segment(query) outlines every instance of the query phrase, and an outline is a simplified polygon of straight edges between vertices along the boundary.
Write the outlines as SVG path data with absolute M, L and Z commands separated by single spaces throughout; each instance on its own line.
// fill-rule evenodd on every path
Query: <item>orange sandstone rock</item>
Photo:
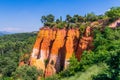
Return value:
M 60 30 L 58 29 L 56 34 L 56 37 L 54 42 L 52 46 L 52 49 L 51 49 L 50 59 L 48 65 L 46 69 L 47 69 L 46 73 L 52 73 L 48 75 L 52 75 L 55 74 L 57 71 L 55 67 L 57 67 L 58 68 L 61 65 L 58 62 L 57 65 L 56 65 L 57 60 L 59 57 L 58 58 L 59 50 L 60 50 L 60 48 L 62 48 L 64 44 L 65 41 L 66 31 L 65 29 L 62 29 Z M 51 68 L 49 68 L 50 66 Z M 58 61 L 60 60 L 60 59 Z M 51 69 L 52 69 L 52 70 Z M 54 71 L 53 71 L 54 70 Z M 51 72 L 52 71 L 52 72 Z
M 51 76 L 52 75 L 64 69 L 64 68 L 66 69 L 69 64 L 69 62 L 68 62 L 70 58 L 71 58 L 74 53 L 76 57 L 79 61 L 81 56 L 83 52 L 83 51 L 88 49 L 89 50 L 93 47 L 92 43 L 93 39 L 93 37 L 91 33 L 92 31 L 90 27 L 87 27 L 85 32 L 83 36 L 82 37 L 81 39 L 80 37 L 80 33 L 79 29 L 75 28 L 77 29 L 56 29 L 54 28 L 50 29 L 46 27 L 47 28 L 42 28 L 39 32 L 34 46 L 33 49 L 32 53 L 31 54 L 30 61 L 30 65 L 32 66 L 36 66 L 38 70 L 39 69 L 42 69 L 44 73 L 45 77 Z M 21 61 L 21 65 L 23 64 Z
M 35 44 L 33 48 L 33 50 L 31 54 L 31 57 L 36 58 L 37 58 L 38 54 L 39 56 L 40 46 L 42 45 L 40 45 L 43 39 L 44 34 L 44 30 L 40 30 L 37 37 Z
M 87 27 L 83 37 L 80 39 L 78 47 L 76 54 L 77 59 L 80 60 L 82 54 L 85 49 L 86 51 L 89 46 L 89 48 L 92 47 L 92 43 L 93 39 L 91 27 Z
M 66 69 L 69 64 L 69 61 L 75 51 L 74 45 L 75 46 L 78 44 L 73 45 L 75 44 L 73 43 L 77 42 L 76 38 L 79 38 L 79 35 L 78 30 L 73 29 L 69 29 L 71 30 L 68 30 L 66 44 L 65 45 L 66 49 L 65 62 L 65 66 L 64 66 Z M 74 42 L 74 41 L 75 41 L 76 42 Z
M 25 64 L 24 61 L 21 61 L 19 64 L 19 66 L 23 66 Z
M 50 52 L 49 47 L 52 40 L 52 33 L 51 29 L 46 29 L 44 32 L 44 36 L 43 40 L 41 44 L 40 54 L 38 58 L 39 60 L 39 62 L 38 62 L 40 66 L 38 66 L 42 68 L 40 69 L 43 69 L 44 72 L 45 70 L 46 63 L 45 62 L 48 58 Z

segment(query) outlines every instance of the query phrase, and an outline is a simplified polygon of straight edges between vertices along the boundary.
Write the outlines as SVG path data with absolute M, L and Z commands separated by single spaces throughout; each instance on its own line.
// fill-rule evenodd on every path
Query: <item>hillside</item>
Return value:
M 0 31 L 0 36 L 9 34 L 13 34 L 12 33 L 4 31 Z
M 0 32 L 0 36 L 4 35 L 4 34 Z
M 18 66 L 18 64 L 20 60 L 21 55 L 23 55 L 25 53 L 31 52 L 32 47 L 36 37 L 36 33 L 18 33 L 20 34 L 15 34 L 0 36 L 0 76 L 0 80 L 2 80 L 4 79 L 1 79 L 1 76 L 6 76 L 6 78 L 5 80 L 9 80 L 11 79 L 7 79 L 7 77 L 10 77 L 14 71 L 15 71 Z

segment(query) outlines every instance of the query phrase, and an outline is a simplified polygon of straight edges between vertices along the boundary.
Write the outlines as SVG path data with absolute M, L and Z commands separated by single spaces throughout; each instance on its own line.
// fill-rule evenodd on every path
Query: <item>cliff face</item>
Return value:
M 89 50 L 93 49 L 92 40 L 93 42 L 93 36 L 92 29 L 89 27 L 87 27 L 85 32 L 83 36 L 81 36 L 83 37 L 79 39 L 79 43 L 77 48 L 76 57 L 80 62 L 80 60 L 81 56 L 83 51 L 85 50 Z
M 31 54 L 30 60 L 30 64 L 31 66 L 33 65 L 37 67 L 37 69 L 42 69 L 46 77 L 49 76 L 50 76 L 64 69 L 66 69 L 69 64 L 69 60 L 72 56 L 74 53 L 76 57 L 79 61 L 81 56 L 81 55 L 84 50 L 89 50 L 93 48 L 92 42 L 93 40 L 92 29 L 89 27 L 87 27 L 85 33 L 84 31 L 84 35 L 81 36 L 79 29 L 54 29 L 44 28 L 39 31 L 35 44 L 33 48 L 33 50 Z

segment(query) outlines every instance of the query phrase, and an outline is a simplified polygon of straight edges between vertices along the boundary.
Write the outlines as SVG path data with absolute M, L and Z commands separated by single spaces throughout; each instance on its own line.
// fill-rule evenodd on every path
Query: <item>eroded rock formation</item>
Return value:
M 78 28 L 74 29 L 58 29 L 53 28 L 49 29 L 50 28 L 44 28 L 40 29 L 40 30 L 37 37 L 35 44 L 33 48 L 33 50 L 31 54 L 30 60 L 30 64 L 32 67 L 32 65 L 37 67 L 37 69 L 42 69 L 45 75 L 45 77 L 50 76 L 64 69 L 66 69 L 69 64 L 69 61 L 73 54 L 75 54 L 76 57 L 79 61 L 81 56 L 84 50 L 88 50 L 93 48 L 92 42 L 93 40 L 93 36 L 91 27 L 87 27 L 86 30 L 82 36 Z
M 77 49 L 76 56 L 79 61 L 80 61 L 81 56 L 83 51 L 85 50 L 89 50 L 93 49 L 92 40 L 93 42 L 93 36 L 92 29 L 89 27 L 87 27 L 85 32 L 81 39 L 80 38 L 79 43 Z

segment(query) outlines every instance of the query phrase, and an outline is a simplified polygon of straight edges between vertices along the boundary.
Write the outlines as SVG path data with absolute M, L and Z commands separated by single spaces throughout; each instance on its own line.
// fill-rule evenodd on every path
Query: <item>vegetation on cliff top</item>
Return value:
M 95 21 L 98 21 L 95 23 L 100 22 L 102 22 L 100 21 L 104 22 L 105 25 L 103 26 L 105 26 L 112 22 L 116 20 L 120 17 L 120 7 L 113 7 L 108 11 L 106 11 L 104 15 L 97 15 L 93 13 L 89 13 L 84 16 L 83 16 L 76 14 L 72 16 L 68 15 L 70 14 L 66 15 L 66 19 L 64 20 L 63 21 L 61 15 L 59 19 L 55 19 L 55 16 L 51 14 L 47 15 L 48 16 L 43 16 L 41 17 L 41 21 L 44 25 L 46 28 L 46 26 L 51 28 L 55 27 L 53 28 L 57 27 L 55 28 L 81 28 L 81 26 L 85 26 L 83 27 L 88 26 L 90 26 L 91 23 Z

